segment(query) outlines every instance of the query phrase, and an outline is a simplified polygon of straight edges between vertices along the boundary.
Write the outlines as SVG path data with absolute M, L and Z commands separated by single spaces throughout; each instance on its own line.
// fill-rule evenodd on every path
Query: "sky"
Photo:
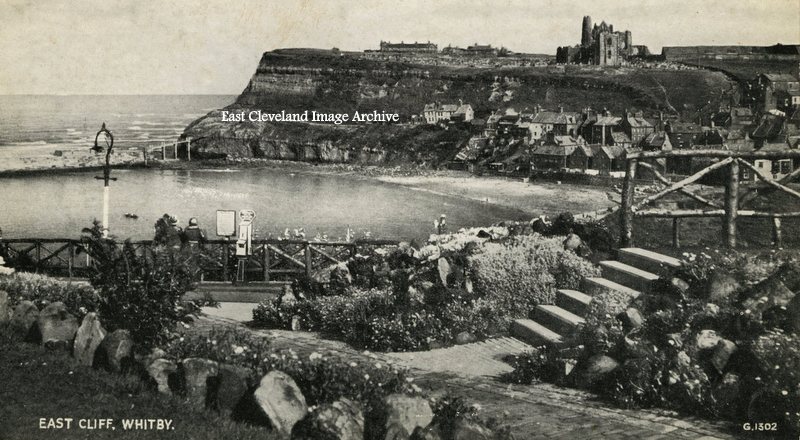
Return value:
M 659 54 L 662 46 L 701 45 L 763 45 L 800 43 L 800 0 L 608 0 L 603 2 L 580 0 L 207 0 L 0 0 L 0 94 L 239 94 L 246 85 L 264 51 L 289 47 L 339 48 L 343 50 L 376 49 L 381 40 L 397 42 L 432 41 L 441 48 L 450 44 L 461 47 L 476 43 L 504 46 L 519 52 L 555 54 L 557 46 L 578 44 L 583 15 L 590 15 L 595 22 L 605 21 L 619 30 L 631 30 L 634 44 L 647 44 L 652 52 Z

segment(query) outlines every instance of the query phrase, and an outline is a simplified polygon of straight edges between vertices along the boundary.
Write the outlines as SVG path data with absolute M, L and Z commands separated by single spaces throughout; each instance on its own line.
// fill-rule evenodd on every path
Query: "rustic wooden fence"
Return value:
M 774 211 L 742 210 L 741 206 L 757 197 L 759 188 L 773 188 L 800 200 L 800 193 L 787 186 L 800 172 L 800 166 L 777 181 L 747 161 L 761 159 L 769 160 L 790 159 L 795 160 L 800 158 L 800 151 L 758 152 L 741 153 L 724 150 L 675 150 L 631 153 L 626 157 L 626 172 L 622 187 L 620 233 L 620 247 L 633 246 L 633 223 L 635 217 L 650 218 L 672 218 L 672 245 L 679 248 L 681 239 L 680 219 L 692 217 L 719 217 L 723 219 L 723 229 L 724 243 L 731 248 L 735 248 L 737 243 L 737 219 L 743 217 L 767 219 L 771 222 L 773 242 L 778 247 L 782 244 L 781 219 L 800 218 L 800 211 Z M 707 158 L 714 162 L 689 176 L 673 182 L 661 173 L 657 160 L 673 158 Z M 715 172 L 724 175 L 725 195 L 722 203 L 710 200 L 689 190 L 688 186 Z M 635 200 L 635 180 L 638 169 L 646 169 L 665 187 L 656 193 Z M 692 199 L 701 205 L 703 209 L 662 209 L 649 207 L 656 201 L 674 193 L 679 193 Z M 755 177 L 753 185 L 740 186 L 742 170 L 746 170 Z
M 270 240 L 252 240 L 253 253 L 245 258 L 245 270 L 248 282 L 290 281 L 298 279 L 310 279 L 318 272 L 332 265 L 343 262 L 360 252 L 365 252 L 376 247 L 396 245 L 396 240 L 359 240 L 351 242 L 321 242 L 294 240 Z M 4 256 L 9 266 L 20 270 L 69 277 L 85 277 L 91 269 L 92 262 L 84 248 L 85 244 L 81 240 L 65 239 L 2 239 L 0 243 L 0 255 Z M 195 254 L 201 281 L 232 281 L 235 277 L 238 259 L 235 254 L 235 241 L 225 240 L 209 240 L 202 251 Z M 131 242 L 139 255 L 152 255 L 156 247 L 151 240 Z

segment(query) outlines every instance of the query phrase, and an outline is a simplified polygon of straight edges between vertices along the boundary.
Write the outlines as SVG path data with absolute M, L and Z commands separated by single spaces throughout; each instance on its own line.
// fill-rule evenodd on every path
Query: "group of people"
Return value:
M 205 233 L 199 226 L 197 218 L 193 217 L 189 219 L 188 225 L 184 230 L 178 225 L 178 218 L 165 213 L 162 217 L 157 220 L 154 226 L 155 232 L 154 243 L 158 245 L 163 245 L 169 248 L 178 249 L 188 246 L 193 249 L 201 250 L 205 248 L 206 238 Z

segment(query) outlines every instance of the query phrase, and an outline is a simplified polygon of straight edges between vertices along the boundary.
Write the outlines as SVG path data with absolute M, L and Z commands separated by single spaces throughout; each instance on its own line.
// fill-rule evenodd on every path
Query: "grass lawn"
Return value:
M 4 339 L 0 341 L 0 440 L 56 439 L 148 439 L 159 438 L 182 439 L 264 439 L 277 438 L 266 428 L 237 423 L 215 412 L 194 410 L 176 398 L 158 395 L 136 376 L 123 376 L 76 365 L 66 353 L 51 353 L 35 345 L 10 342 Z M 166 419 L 172 421 L 170 430 L 125 430 L 122 425 L 124 419 Z M 40 429 L 40 419 L 59 418 L 72 418 L 71 429 Z M 82 419 L 113 419 L 114 429 L 82 429 L 78 426 Z

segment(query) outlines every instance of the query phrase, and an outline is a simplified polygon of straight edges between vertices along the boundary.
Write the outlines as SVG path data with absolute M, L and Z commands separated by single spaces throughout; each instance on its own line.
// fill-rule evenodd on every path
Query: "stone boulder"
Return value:
M 218 374 L 216 388 L 213 398 L 216 408 L 223 411 L 230 412 L 234 410 L 240 403 L 247 393 L 250 386 L 252 373 L 249 369 L 239 366 L 227 364 L 220 364 Z
M 54 349 L 65 350 L 69 349 L 76 334 L 78 329 L 78 323 L 77 318 L 68 312 L 63 302 L 53 302 L 46 306 L 39 314 L 37 323 L 42 345 L 50 349 Z
M 470 332 L 465 331 L 458 334 L 455 339 L 456 344 L 463 345 L 463 344 L 467 344 L 475 342 L 478 339 L 475 335 Z
M 171 394 L 174 387 L 170 385 L 176 380 L 174 378 L 178 371 L 178 367 L 176 363 L 167 359 L 161 358 L 155 360 L 146 367 L 146 370 L 150 378 L 154 381 L 157 386 L 158 392 L 164 394 Z
M 180 368 L 184 382 L 186 398 L 189 404 L 197 408 L 204 408 L 207 403 L 209 395 L 209 389 L 208 385 L 209 379 L 216 377 L 219 371 L 219 367 L 217 362 L 212 360 L 201 358 L 188 358 L 181 361 Z
M 427 426 L 423 428 L 418 426 L 412 433 L 409 440 L 442 440 L 443 438 L 441 431 L 438 425 L 432 423 Z
M 73 350 L 73 356 L 80 365 L 92 366 L 94 361 L 95 353 L 101 343 L 106 336 L 106 332 L 102 327 L 96 313 L 90 312 L 84 318 L 81 325 L 78 329 L 75 338 Z
M 118 329 L 105 336 L 98 349 L 100 358 L 99 363 L 104 365 L 108 369 L 113 372 L 121 372 L 127 370 L 133 362 L 133 355 L 132 357 L 134 343 L 129 330 Z
M 674 277 L 670 279 L 670 285 L 675 291 L 681 295 L 685 295 L 688 291 L 690 289 L 690 285 L 684 280 L 680 278 Z
M 13 311 L 10 306 L 8 295 L 7 291 L 0 290 L 0 324 L 10 321 L 11 316 Z
M 385 422 L 383 425 L 387 429 L 393 425 L 400 425 L 408 433 L 412 433 L 418 427 L 426 427 L 432 422 L 433 416 L 433 412 L 427 400 L 419 397 L 414 397 L 401 394 L 392 394 L 385 397 L 383 401 L 384 406 Z
M 364 436 L 364 418 L 360 407 L 357 403 L 345 398 L 343 398 L 331 404 L 322 404 L 293 427 L 291 438 L 295 440 L 314 440 L 318 439 L 341 440 L 362 440 Z
M 707 330 L 702 330 L 696 335 L 695 344 L 697 349 L 702 350 L 711 349 L 715 348 L 721 339 L 714 330 Z
M 440 280 L 444 286 L 447 286 L 448 277 L 451 272 L 451 266 L 447 259 L 443 258 L 439 258 L 437 263 L 437 267 Z
M 733 419 L 739 413 L 739 409 L 742 404 L 740 393 L 740 383 L 739 378 L 736 374 L 728 373 L 723 376 L 719 384 L 716 385 L 712 391 L 712 394 L 722 415 L 727 419 Z
M 574 379 L 577 386 L 583 388 L 590 388 L 596 384 L 604 377 L 618 368 L 619 363 L 611 357 L 604 355 L 594 355 L 587 360 L 574 371 Z
M 468 420 L 459 420 L 454 425 L 452 435 L 453 440 L 491 440 L 494 438 L 494 434 L 490 429 L 483 426 L 474 421 Z
M 724 371 L 732 354 L 738 349 L 735 343 L 726 339 L 720 339 L 711 356 L 711 364 L 720 372 Z
M 253 395 L 255 401 L 275 431 L 284 436 L 289 436 L 294 425 L 306 416 L 308 408 L 305 398 L 292 378 L 283 372 L 277 371 L 271 371 L 263 377 Z
M 620 321 L 623 327 L 626 331 L 630 331 L 638 328 L 642 326 L 644 322 L 644 319 L 638 309 L 631 307 L 622 312 L 618 314 L 616 318 Z
M 711 302 L 723 302 L 740 289 L 741 285 L 732 275 L 721 272 L 716 272 L 712 274 L 709 287 L 708 298 Z
M 28 338 L 35 328 L 40 312 L 33 302 L 26 300 L 20 302 L 14 309 L 11 319 L 11 325 L 15 330 L 18 335 L 22 338 Z

